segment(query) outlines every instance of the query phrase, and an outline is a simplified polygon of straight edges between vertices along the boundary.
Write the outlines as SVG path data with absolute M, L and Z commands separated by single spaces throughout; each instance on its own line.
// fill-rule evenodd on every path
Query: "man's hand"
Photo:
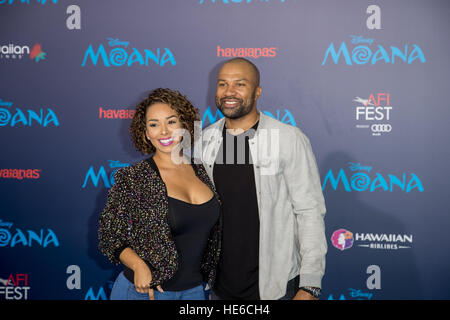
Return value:
M 318 300 L 320 299 L 316 298 L 307 292 L 301 289 L 297 292 L 297 293 L 293 299 L 294 300 Z

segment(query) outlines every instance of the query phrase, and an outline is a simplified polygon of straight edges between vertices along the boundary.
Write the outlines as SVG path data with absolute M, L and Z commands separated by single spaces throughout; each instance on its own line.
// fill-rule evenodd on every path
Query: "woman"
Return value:
M 115 264 L 124 263 L 124 271 L 120 273 L 114 284 L 110 299 L 123 299 L 127 300 L 144 299 L 168 300 L 179 299 L 205 299 L 204 284 L 212 286 L 215 276 L 215 270 L 220 254 L 221 222 L 218 196 L 202 165 L 176 161 L 182 156 L 179 146 L 183 138 L 177 133 L 184 128 L 193 143 L 194 121 L 198 119 L 198 112 L 186 98 L 178 92 L 168 89 L 154 89 L 148 97 L 137 106 L 130 130 L 135 147 L 143 154 L 155 153 L 153 156 L 132 166 L 120 169 L 114 174 L 115 184 L 109 191 L 107 203 L 99 221 L 99 249 Z

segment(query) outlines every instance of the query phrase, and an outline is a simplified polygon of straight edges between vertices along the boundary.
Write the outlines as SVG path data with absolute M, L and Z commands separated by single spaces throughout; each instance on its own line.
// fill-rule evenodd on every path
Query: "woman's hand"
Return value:
M 130 247 L 124 249 L 121 253 L 119 258 L 124 265 L 133 270 L 134 274 L 134 284 L 137 292 L 142 293 L 149 293 L 149 300 L 154 300 L 154 292 L 149 285 L 152 280 L 151 272 L 148 266 Z M 157 286 L 157 290 L 162 293 L 164 292 L 161 287 L 162 286 Z
M 149 284 L 152 280 L 152 277 L 151 272 L 147 265 L 143 263 L 137 266 L 133 271 L 134 271 L 134 284 L 137 292 L 143 293 L 147 293 L 149 294 L 149 298 L 150 300 L 154 300 L 154 290 L 150 288 Z M 161 287 L 162 286 L 157 286 L 157 290 L 162 293 L 163 292 L 164 292 Z

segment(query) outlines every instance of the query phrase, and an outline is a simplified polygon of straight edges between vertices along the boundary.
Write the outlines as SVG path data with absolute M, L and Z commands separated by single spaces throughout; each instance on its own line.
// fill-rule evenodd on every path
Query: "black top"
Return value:
M 163 290 L 172 291 L 180 291 L 195 287 L 203 282 L 203 278 L 200 270 L 201 260 L 205 251 L 210 231 L 218 219 L 220 207 L 216 198 L 213 195 L 210 200 L 205 203 L 197 205 L 188 203 L 168 196 L 169 204 L 169 222 L 179 257 L 179 267 L 175 275 L 162 285 Z
M 202 204 L 192 204 L 172 197 L 168 197 L 169 207 L 169 224 L 171 229 L 171 233 L 177 249 L 179 266 L 174 276 L 160 286 L 167 291 L 179 291 L 189 289 L 202 284 L 203 278 L 200 268 L 201 263 L 207 244 L 208 238 L 212 228 L 218 219 L 220 207 L 216 197 L 212 196 L 210 200 Z M 124 275 L 130 282 L 134 283 L 134 272 L 129 268 L 125 266 L 124 271 Z M 151 267 L 149 263 L 145 261 L 150 269 Z
M 211 199 L 202 204 L 193 204 L 174 198 L 167 196 L 168 202 L 168 220 L 171 232 L 178 254 L 178 268 L 174 276 L 161 285 L 163 290 L 172 291 L 179 291 L 188 289 L 196 286 L 200 284 L 204 281 L 200 268 L 207 246 L 208 240 L 211 232 L 220 215 L 220 204 L 214 194 Z M 134 283 L 134 274 L 133 270 L 124 265 L 124 276 L 132 283 Z M 149 162 L 160 178 L 161 176 L 154 160 L 150 157 Z M 115 251 L 118 258 L 121 252 L 129 245 L 125 245 Z M 151 272 L 153 268 L 149 262 L 144 260 Z
M 223 222 L 222 253 L 218 268 L 214 290 L 219 297 L 226 300 L 235 299 L 255 300 L 259 299 L 258 273 L 259 267 L 259 216 L 253 167 L 249 146 L 249 138 L 252 138 L 257 128 L 258 123 L 251 129 L 239 135 L 234 136 L 226 132 L 225 125 L 223 132 L 223 141 L 214 165 L 213 174 L 216 189 L 222 201 Z

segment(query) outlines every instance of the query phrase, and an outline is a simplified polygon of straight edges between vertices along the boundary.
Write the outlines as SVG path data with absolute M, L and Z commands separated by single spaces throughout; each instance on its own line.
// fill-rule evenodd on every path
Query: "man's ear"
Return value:
M 262 87 L 258 86 L 256 89 L 255 98 L 256 101 L 260 96 L 262 92 Z

